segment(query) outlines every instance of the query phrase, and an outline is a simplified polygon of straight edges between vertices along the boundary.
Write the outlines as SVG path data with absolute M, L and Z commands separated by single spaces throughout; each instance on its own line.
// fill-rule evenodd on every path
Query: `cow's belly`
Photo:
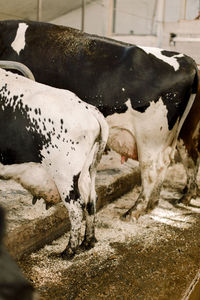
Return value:
M 58 203 L 60 200 L 60 195 L 56 185 L 48 173 L 41 164 L 31 162 L 31 163 L 16 164 L 10 165 L 6 165 L 0 164 L 0 178 L 5 180 L 12 179 L 18 182 L 34 196 L 37 198 L 43 198 L 46 202 L 51 203 Z

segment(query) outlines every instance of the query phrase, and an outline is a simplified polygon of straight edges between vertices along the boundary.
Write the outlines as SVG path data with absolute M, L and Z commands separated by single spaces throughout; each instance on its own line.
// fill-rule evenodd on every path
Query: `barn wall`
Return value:
M 106 0 L 102 0 L 104 1 L 95 1 L 86 5 L 85 16 L 85 31 L 89 33 L 97 34 L 102 35 L 107 35 L 108 29 L 108 6 L 109 2 Z M 59 17 L 55 19 L 51 20 L 51 23 L 68 26 L 79 29 L 81 29 L 81 8 L 74 10 L 67 14 Z
M 200 50 L 199 52 L 200 46 L 200 20 L 195 20 L 191 21 L 187 20 L 182 20 L 182 21 L 174 23 L 166 23 L 164 27 L 164 31 L 162 43 L 162 47 L 168 49 L 176 50 L 176 51 L 184 53 L 194 58 L 197 62 L 198 63 L 200 63 Z M 174 46 L 170 46 L 169 43 L 169 38 L 170 32 L 176 33 L 177 35 L 177 40 Z
M 140 5 L 138 5 L 138 0 L 118 0 L 118 9 L 116 13 L 115 33 L 112 37 L 116 39 L 126 41 L 135 44 L 146 46 L 159 46 L 163 48 L 184 53 L 191 56 L 200 64 L 200 40 L 200 20 L 189 20 L 194 18 L 197 14 L 199 4 L 197 0 L 191 0 L 193 4 L 190 7 L 188 6 L 185 12 L 185 16 L 188 20 L 183 20 L 179 21 L 180 17 L 183 17 L 179 8 L 180 0 L 176 0 L 172 1 L 166 0 L 164 19 L 163 34 L 161 41 L 157 39 L 156 35 L 157 26 L 156 17 L 152 20 L 154 9 L 153 1 L 140 1 Z M 85 18 L 85 31 L 103 36 L 107 36 L 109 32 L 109 0 L 96 0 L 86 5 Z M 81 7 L 65 15 L 51 21 L 52 23 L 69 26 L 79 29 L 81 29 Z M 174 46 L 169 44 L 169 37 L 171 32 L 176 33 L 179 39 Z M 194 41 L 188 40 L 183 40 L 188 37 L 196 39 Z
M 165 23 L 163 30 L 163 37 L 161 43 L 161 47 L 168 50 L 177 51 L 188 55 L 194 58 L 194 59 L 199 65 L 200 63 L 200 20 L 192 20 L 194 21 L 187 20 L 183 20 L 179 22 L 173 22 Z M 144 36 L 140 35 L 140 36 L 135 35 L 131 36 L 131 35 L 127 36 L 113 36 L 113 38 L 131 43 L 146 46 L 158 47 L 158 40 L 156 36 Z M 174 45 L 170 45 L 169 41 L 170 33 L 173 33 L 177 34 L 177 40 Z

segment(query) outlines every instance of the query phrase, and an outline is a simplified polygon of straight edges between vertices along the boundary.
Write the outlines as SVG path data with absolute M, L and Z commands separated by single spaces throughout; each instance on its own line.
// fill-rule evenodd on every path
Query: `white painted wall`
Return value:
M 115 33 L 120 34 L 128 34 L 132 31 L 136 34 L 151 34 L 156 32 L 156 17 L 154 20 L 155 6 L 156 2 L 161 0 L 117 0 Z M 109 17 L 109 6 L 110 0 L 91 0 L 91 2 L 86 5 L 85 20 L 85 31 L 91 33 L 102 35 L 107 35 L 108 31 Z M 183 18 L 183 14 L 181 10 L 184 6 L 184 1 L 186 1 L 186 14 L 185 12 L 186 19 L 192 20 L 198 15 L 200 0 L 163 0 L 165 3 L 165 10 L 164 19 L 166 23 L 176 22 Z M 80 29 L 81 27 L 81 8 L 70 12 L 69 13 L 51 21 L 53 23 L 69 26 Z
M 192 21 L 188 20 L 183 20 L 179 22 L 174 22 L 166 23 L 164 27 L 161 48 L 170 50 L 175 51 L 186 54 L 190 56 L 200 65 L 200 21 L 196 20 Z M 157 47 L 158 45 L 158 38 L 155 36 L 149 36 L 151 35 L 144 36 L 130 35 L 128 36 L 124 35 L 122 36 L 113 36 L 113 38 L 124 41 L 130 43 L 146 46 Z M 170 32 L 176 32 L 178 38 L 175 45 L 170 45 L 169 40 Z
M 135 35 L 136 34 L 149 34 L 151 33 L 153 24 L 152 23 L 152 18 L 155 4 L 156 0 L 147 1 L 119 0 L 117 1 L 116 22 L 116 33 L 119 34 L 127 34 L 133 31 Z
M 164 27 L 164 32 L 162 42 L 162 47 L 166 49 L 168 49 L 186 54 L 192 57 L 196 60 L 196 62 L 200 64 L 200 21 L 198 20 L 192 20 L 194 21 L 187 20 L 183 20 L 179 22 L 166 23 Z M 172 44 L 170 47 L 169 42 L 169 38 L 170 32 L 173 32 L 177 34 L 177 40 L 174 47 Z
M 175 46 L 169 46 L 169 38 L 170 32 L 174 32 L 183 37 L 200 37 L 200 20 L 192 21 L 186 20 L 179 21 L 182 17 L 181 4 L 183 8 L 183 1 L 187 1 L 186 12 L 186 17 L 189 19 L 194 19 L 198 14 L 200 0 L 165 0 L 165 15 L 164 13 L 165 24 L 162 31 L 162 37 L 161 41 L 154 35 L 147 35 L 152 32 L 153 27 L 154 28 L 153 32 L 156 33 L 157 23 L 152 23 L 152 17 L 154 13 L 154 5 L 156 0 L 117 0 L 118 5 L 116 15 L 117 19 L 116 24 L 116 34 L 113 38 L 135 44 L 146 46 L 159 46 L 165 49 L 169 49 L 187 54 L 191 56 L 200 64 L 200 42 L 178 41 Z M 97 34 L 102 36 L 106 36 L 108 32 L 109 18 L 109 0 L 94 0 L 86 6 L 85 21 L 85 31 L 89 33 Z M 80 29 L 81 27 L 81 9 L 77 9 L 65 15 L 53 20 L 52 23 L 64 25 Z M 131 29 L 134 31 L 135 35 L 128 35 Z
M 183 10 L 184 12 L 184 5 L 185 1 L 186 1 L 186 5 L 185 18 L 188 20 L 193 20 L 198 14 L 199 8 L 199 4 L 200 6 L 199 0 L 167 0 L 165 2 L 165 22 L 176 22 L 180 20 L 181 19 L 183 19 L 184 15 Z M 182 11 L 181 9 L 182 6 Z
M 85 14 L 85 32 L 102 35 L 107 35 L 108 29 L 108 7 L 109 1 L 107 0 L 101 0 L 99 1 L 95 1 L 86 5 Z M 69 26 L 74 28 L 81 29 L 81 8 L 79 8 L 67 14 L 53 20 L 50 22 L 55 24 Z

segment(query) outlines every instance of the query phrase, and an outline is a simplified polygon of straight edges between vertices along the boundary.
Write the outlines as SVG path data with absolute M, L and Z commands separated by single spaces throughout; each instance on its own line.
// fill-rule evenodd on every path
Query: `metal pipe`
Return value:
M 163 31 L 164 22 L 165 10 L 165 0 L 158 0 L 157 7 L 157 31 L 158 45 L 159 49 L 162 45 Z
M 82 10 L 81 25 L 81 31 L 84 31 L 85 29 L 85 7 L 86 3 L 85 5 L 85 0 L 82 0 Z
M 108 15 L 108 30 L 107 35 L 110 36 L 112 35 L 113 23 L 113 12 L 114 4 L 114 0 L 109 0 Z
M 113 9 L 113 18 L 112 19 L 113 23 L 112 28 L 112 33 L 115 33 L 116 29 L 116 14 L 117 4 L 117 0 L 114 0 Z
M 30 69 L 23 64 L 18 62 L 12 61 L 6 61 L 0 60 L 0 67 L 4 69 L 9 69 L 18 70 L 20 72 L 26 77 L 34 81 L 35 81 L 34 75 L 33 74 Z
M 153 13 L 151 25 L 151 34 L 155 33 L 154 32 L 154 26 L 155 22 L 156 12 L 158 1 L 159 0 L 155 0 L 154 4 Z
M 37 21 L 41 21 L 42 19 L 42 0 L 37 0 Z
M 184 19 L 186 19 L 186 14 L 187 4 L 187 0 L 185 0 L 184 3 L 185 4 L 184 7 Z
M 187 1 L 186 0 L 182 0 L 180 4 L 180 7 L 179 20 L 186 19 L 186 15 Z

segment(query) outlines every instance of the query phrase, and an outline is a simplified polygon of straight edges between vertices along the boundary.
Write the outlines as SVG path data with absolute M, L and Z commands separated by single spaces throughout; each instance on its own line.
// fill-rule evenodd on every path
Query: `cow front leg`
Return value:
M 83 204 L 81 199 L 80 198 L 75 200 L 71 200 L 71 199 L 67 202 L 65 204 L 68 210 L 69 217 L 71 225 L 70 235 L 68 244 L 66 248 L 61 254 L 61 256 L 65 259 L 70 259 L 74 257 L 74 256 L 77 252 L 80 244 L 81 230 L 81 224 L 83 216 Z

